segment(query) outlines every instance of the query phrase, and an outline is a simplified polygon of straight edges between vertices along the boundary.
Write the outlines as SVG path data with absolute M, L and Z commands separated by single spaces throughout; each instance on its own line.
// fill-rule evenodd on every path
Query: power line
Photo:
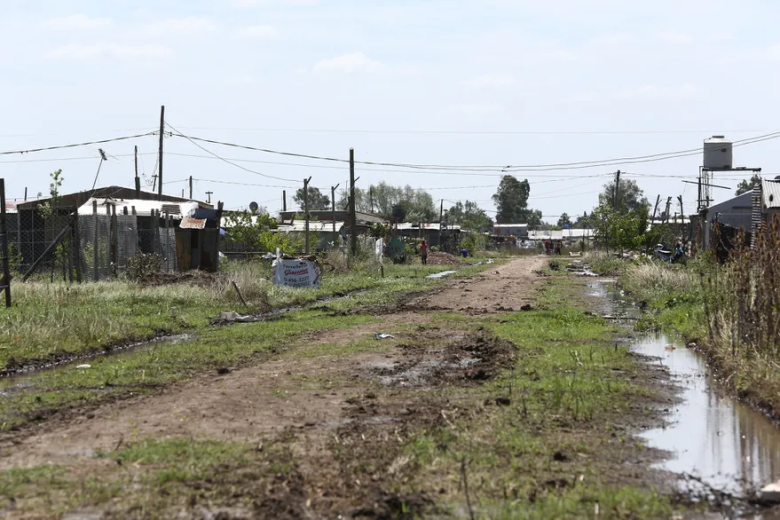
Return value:
M 213 183 L 232 185 L 248 186 L 257 187 L 282 188 L 296 188 L 296 186 L 284 185 L 270 185 L 229 181 L 215 180 L 197 178 L 193 178 L 194 181 Z
M 614 130 L 592 131 L 555 130 L 551 131 L 482 131 L 460 130 L 410 130 L 398 129 L 394 130 L 384 129 L 373 130 L 369 129 L 316 129 L 294 128 L 236 128 L 196 127 L 184 126 L 180 128 L 191 130 L 233 131 L 248 132 L 273 132 L 306 133 L 353 134 L 403 134 L 426 135 L 655 135 L 678 134 L 707 134 L 713 132 L 709 130 Z M 763 132 L 754 130 L 717 130 L 721 132 L 735 134 Z
M 119 141 L 141 138 L 153 135 L 157 135 L 157 132 L 148 132 L 150 133 L 119 137 L 95 141 L 70 144 L 39 148 L 35 149 L 7 151 L 0 152 L 0 155 L 25 154 L 62 149 L 80 147 Z
M 268 175 L 250 169 L 230 161 L 231 160 L 226 159 L 207 149 L 199 144 L 192 138 L 185 136 L 182 134 L 172 126 L 166 122 L 165 124 L 178 133 L 173 135 L 177 135 L 186 139 L 199 148 L 204 151 L 228 164 L 243 170 L 263 177 L 292 182 L 296 182 L 295 180 L 291 179 Z
M 507 166 L 489 165 L 448 165 L 426 164 L 392 163 L 369 161 L 356 161 L 356 164 L 402 168 L 414 170 L 452 170 L 474 172 L 489 172 L 498 170 L 504 173 L 527 171 L 537 171 L 579 169 L 589 168 L 599 166 L 616 166 L 622 164 L 631 164 L 641 162 L 652 162 L 685 157 L 702 153 L 701 147 L 678 151 L 591 161 L 581 161 L 566 163 L 556 163 L 532 165 Z M 274 150 L 243 145 L 184 135 L 178 132 L 172 135 L 194 141 L 198 141 L 279 155 L 332 162 L 347 163 L 346 159 Z M 780 131 L 736 141 L 731 145 L 737 147 L 773 139 L 780 137 Z

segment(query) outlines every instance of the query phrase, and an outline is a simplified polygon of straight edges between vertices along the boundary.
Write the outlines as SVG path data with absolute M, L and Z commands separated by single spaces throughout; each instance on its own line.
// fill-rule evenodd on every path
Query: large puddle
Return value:
M 666 426 L 644 432 L 640 435 L 650 446 L 669 452 L 669 458 L 656 465 L 661 469 L 692 478 L 682 479 L 684 488 L 707 492 L 720 491 L 733 497 L 748 498 L 767 484 L 780 480 L 780 428 L 763 414 L 723 394 L 710 374 L 705 359 L 694 350 L 686 348 L 679 340 L 662 335 L 647 335 L 636 340 L 631 347 L 634 352 L 654 358 L 651 362 L 660 363 L 667 367 L 674 383 L 680 386 L 679 403 L 670 410 Z M 620 316 L 635 316 L 639 313 L 618 290 L 600 283 L 594 283 L 590 294 L 594 296 L 606 296 L 612 304 L 614 313 Z

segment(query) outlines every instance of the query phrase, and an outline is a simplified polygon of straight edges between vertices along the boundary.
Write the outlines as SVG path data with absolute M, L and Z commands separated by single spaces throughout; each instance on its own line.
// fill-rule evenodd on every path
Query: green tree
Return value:
M 460 225 L 464 230 L 483 231 L 488 231 L 493 227 L 493 222 L 483 209 L 479 208 L 476 202 L 468 201 L 458 202 L 448 210 L 447 217 L 448 222 L 452 225 Z
M 649 202 L 644 196 L 643 192 L 635 181 L 630 179 L 621 179 L 617 191 L 615 181 L 605 184 L 602 192 L 599 196 L 599 204 L 605 203 L 610 204 L 617 208 L 624 207 L 627 211 L 632 211 L 640 205 L 649 206 Z
M 324 210 L 332 208 L 329 196 L 322 194 L 318 188 L 309 186 L 308 189 L 308 204 L 309 210 Z M 304 206 L 304 188 L 299 188 L 293 198 L 293 199 L 303 210 Z
M 760 185 L 762 180 L 761 175 L 755 174 L 748 180 L 743 180 L 737 185 L 736 194 L 738 196 L 753 190 L 753 188 Z
M 520 181 L 516 177 L 509 175 L 502 176 L 502 178 L 496 194 L 492 197 L 498 211 L 496 217 L 497 221 L 501 223 L 518 223 L 523 222 L 524 212 L 527 208 L 527 204 L 530 193 L 530 185 L 527 180 Z
M 408 185 L 404 187 L 393 186 L 383 181 L 376 185 L 371 185 L 368 190 L 355 189 L 356 211 L 373 212 L 388 219 L 392 219 L 398 222 L 428 222 L 437 221 L 439 215 L 435 208 L 431 195 L 423 190 L 415 189 Z M 340 208 L 348 209 L 348 192 L 346 191 L 341 194 L 338 204 Z
M 559 228 L 563 228 L 568 225 L 570 228 L 572 223 L 570 218 L 567 213 L 564 212 L 560 217 L 558 220 L 557 225 Z

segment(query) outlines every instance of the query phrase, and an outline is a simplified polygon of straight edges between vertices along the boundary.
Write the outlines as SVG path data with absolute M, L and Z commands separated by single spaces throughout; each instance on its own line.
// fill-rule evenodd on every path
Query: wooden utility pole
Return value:
M 677 197 L 680 207 L 680 214 L 683 218 L 683 222 L 684 222 L 684 218 L 683 201 L 682 195 L 681 195 Z
M 310 252 L 309 222 L 310 218 L 308 204 L 308 185 L 312 177 L 307 178 L 309 179 L 304 179 L 304 191 L 303 195 L 304 201 L 304 215 L 305 223 L 304 227 L 305 237 L 305 253 L 307 256 Z
M 356 210 L 355 185 L 354 148 L 350 148 L 350 198 L 349 202 L 350 224 L 350 245 L 351 245 L 350 249 L 353 256 L 357 254 L 357 225 Z
M 331 187 L 332 217 L 332 222 L 334 238 L 334 244 L 336 240 L 336 209 L 335 192 L 339 185 L 338 183 L 336 186 Z
M 28 189 L 29 188 L 25 187 L 24 196 L 24 200 L 26 203 L 27 199 Z
M 287 190 L 283 190 L 283 194 L 282 198 L 283 206 L 282 205 L 283 210 L 281 211 L 286 212 L 287 210 L 286 191 Z
M 189 178 L 189 199 L 192 200 L 193 200 L 193 178 L 191 175 Z
M 618 170 L 615 175 L 616 175 L 615 182 L 615 187 L 613 193 L 613 209 L 617 209 L 617 204 L 619 200 L 619 196 L 620 180 L 621 172 L 622 171 Z
M 208 191 L 206 192 L 207 198 L 207 203 L 211 204 L 211 196 L 213 193 L 212 191 Z
M 161 105 L 160 122 L 159 149 L 158 166 L 159 183 L 158 186 L 158 194 L 161 198 L 163 190 L 163 160 L 164 138 L 165 121 L 164 117 L 165 111 L 165 107 Z
M 370 211 L 373 215 L 374 211 L 373 192 L 373 186 L 369 186 L 369 191 L 370 207 Z
M 660 193 L 657 197 L 657 200 L 654 209 L 653 215 L 651 221 L 652 224 L 655 220 L 659 203 L 660 203 Z
M 672 198 L 670 195 L 667 200 L 666 206 L 665 217 L 664 221 L 667 222 L 669 221 L 670 211 Z
M 136 145 L 134 148 L 134 154 L 135 174 L 134 183 L 136 192 L 136 196 L 139 197 L 141 188 L 140 183 L 140 179 L 138 175 L 138 148 Z

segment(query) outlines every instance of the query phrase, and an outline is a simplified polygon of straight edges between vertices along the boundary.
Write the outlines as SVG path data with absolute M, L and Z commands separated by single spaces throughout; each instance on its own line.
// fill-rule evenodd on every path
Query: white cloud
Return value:
M 83 61 L 99 59 L 119 59 L 123 60 L 148 59 L 162 59 L 171 57 L 174 53 L 173 50 L 167 47 L 156 45 L 126 45 L 104 44 L 96 44 L 92 45 L 68 45 L 55 48 L 46 55 L 47 59 L 58 60 L 64 60 Z
M 658 35 L 658 39 L 663 42 L 667 43 L 680 44 L 689 43 L 693 41 L 694 39 L 692 35 L 682 33 L 674 32 L 665 32 Z
M 269 25 L 258 25 L 254 26 L 246 27 L 237 31 L 235 38 L 239 39 L 254 40 L 270 40 L 277 39 L 279 36 L 277 29 Z
M 147 30 L 151 33 L 156 35 L 177 34 L 201 34 L 207 32 L 214 32 L 219 28 L 210 18 L 202 17 L 185 17 L 187 18 L 170 19 L 148 25 Z
M 689 83 L 673 87 L 653 85 L 646 85 L 624 89 L 617 92 L 616 97 L 629 100 L 643 99 L 683 99 L 692 97 L 700 93 L 700 89 L 696 86 Z
M 383 68 L 382 64 L 369 58 L 360 51 L 355 53 L 347 54 L 329 59 L 322 60 L 315 65 L 314 70 L 315 73 L 348 73 L 375 72 Z
M 492 116 L 501 113 L 503 109 L 501 106 L 489 104 L 460 104 L 458 105 L 450 106 L 445 111 L 453 114 L 470 117 L 483 117 Z
M 480 90 L 487 89 L 502 89 L 511 87 L 516 85 L 516 81 L 512 76 L 499 74 L 488 74 L 466 80 L 462 82 L 467 87 Z
M 230 5 L 235 8 L 249 8 L 263 6 L 281 5 L 282 6 L 315 6 L 320 4 L 319 0 L 231 0 Z
M 44 29 L 55 31 L 66 31 L 89 30 L 96 29 L 109 26 L 112 22 L 110 18 L 91 18 L 83 14 L 76 14 L 65 17 L 48 19 L 41 24 Z

